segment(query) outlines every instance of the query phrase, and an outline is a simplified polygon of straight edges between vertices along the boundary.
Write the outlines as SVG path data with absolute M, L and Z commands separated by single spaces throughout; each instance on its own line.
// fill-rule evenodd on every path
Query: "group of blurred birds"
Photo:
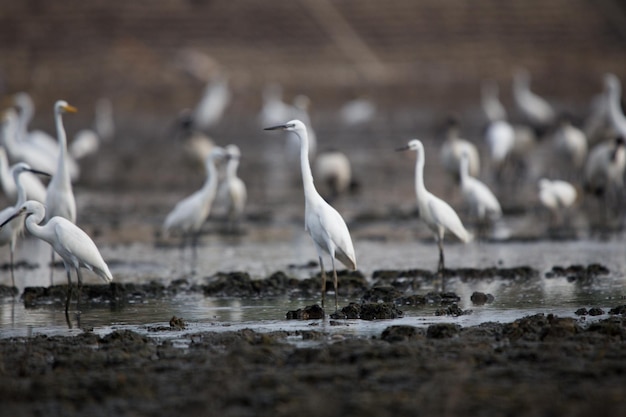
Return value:
M 621 86 L 618 78 L 610 73 L 605 76 L 603 90 L 592 101 L 589 111 L 580 127 L 568 115 L 559 115 L 549 102 L 532 91 L 530 74 L 521 68 L 514 73 L 512 87 L 513 99 L 524 123 L 513 124 L 499 97 L 498 84 L 487 80 L 481 87 L 481 102 L 487 124 L 483 134 L 489 160 L 482 163 L 478 144 L 463 138 L 459 121 L 452 119 L 448 121 L 438 160 L 425 158 L 423 142 L 412 139 L 404 149 L 417 151 L 416 188 L 420 217 L 434 232 L 440 246 L 440 269 L 443 268 L 443 234 L 447 229 L 466 242 L 470 238 L 455 212 L 447 203 L 429 193 L 426 199 L 423 174 L 424 163 L 440 163 L 459 188 L 479 233 L 501 220 L 503 212 L 498 196 L 504 187 L 513 188 L 529 177 L 529 152 L 541 145 L 545 155 L 541 173 L 535 176 L 538 201 L 551 211 L 557 222 L 583 195 L 597 199 L 610 215 L 621 216 L 626 155 L 626 120 L 621 105 Z M 76 270 L 80 281 L 79 266 L 85 266 L 110 282 L 112 275 L 90 238 L 76 226 L 76 205 L 71 184 L 79 179 L 79 160 L 97 152 L 101 143 L 112 140 L 115 134 L 111 101 L 103 98 L 96 103 L 93 127 L 77 133 L 71 141 L 67 141 L 62 114 L 77 110 L 61 99 L 54 106 L 56 137 L 28 127 L 34 115 L 33 100 L 24 92 L 13 96 L 14 107 L 4 112 L 0 142 L 0 181 L 7 199 L 16 202 L 0 212 L 0 244 L 9 246 L 11 254 L 11 274 L 13 278 L 13 256 L 17 238 L 24 228 L 49 243 L 64 262 L 69 280 L 72 267 Z M 217 198 L 227 206 L 229 224 L 235 228 L 245 212 L 246 186 L 237 173 L 241 152 L 237 145 L 219 146 L 206 134 L 221 121 L 232 99 L 227 76 L 218 71 L 207 70 L 212 64 L 194 55 L 187 55 L 187 67 L 198 78 L 206 82 L 206 88 L 195 108 L 181 112 L 179 121 L 183 134 L 185 151 L 205 166 L 206 180 L 201 189 L 177 203 L 164 220 L 163 232 L 180 235 L 195 248 L 198 236 Z M 306 128 L 308 152 L 305 157 L 311 159 L 315 179 L 328 185 L 327 201 L 331 201 L 347 191 L 353 183 L 349 157 L 339 150 L 318 152 L 316 134 L 309 111 L 310 99 L 300 94 L 290 103 L 284 102 L 280 84 L 270 84 L 263 91 L 258 123 L 261 128 L 280 125 L 292 120 L 300 120 Z M 360 98 L 347 103 L 337 112 L 344 126 L 353 127 L 370 123 L 376 117 L 377 107 L 371 100 Z M 302 155 L 300 135 L 287 132 L 286 156 L 297 162 Z M 42 180 L 47 174 L 51 177 L 46 187 Z M 436 209 L 440 202 L 449 207 Z

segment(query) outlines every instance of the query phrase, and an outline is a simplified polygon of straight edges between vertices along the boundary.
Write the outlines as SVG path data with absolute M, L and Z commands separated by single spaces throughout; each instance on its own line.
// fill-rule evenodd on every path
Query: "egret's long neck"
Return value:
M 626 118 L 622 112 L 620 104 L 621 98 L 621 86 L 617 83 L 609 88 L 609 109 L 610 117 L 614 126 L 618 131 L 621 135 L 626 135 Z
M 65 161 L 67 157 L 67 142 L 66 133 L 63 124 L 62 115 L 60 111 L 55 111 L 55 121 L 57 132 L 57 137 L 59 148 L 59 152 L 57 168 L 57 172 L 61 173 L 64 168 L 69 179 L 69 172 L 68 167 Z
M 462 184 L 466 181 L 469 175 L 469 164 L 468 159 L 467 157 L 463 157 L 462 159 L 461 157 L 460 168 L 460 180 Z
M 232 159 L 228 161 L 227 170 L 227 177 L 228 179 L 232 179 L 236 177 L 237 173 L 238 166 L 239 164 L 238 159 Z
M 27 140 L 27 126 L 30 121 L 32 117 L 32 109 L 28 108 L 28 106 L 23 106 L 19 114 L 17 128 L 17 134 L 18 140 Z
M 217 191 L 218 180 L 217 171 L 213 157 L 209 157 L 206 164 L 207 174 L 207 178 L 203 186 L 203 190 L 205 191 L 205 195 L 211 200 L 213 199 Z
M 416 168 L 415 173 L 415 180 L 416 194 L 421 195 L 425 193 L 426 189 L 424 183 L 424 164 L 425 166 L 424 150 L 420 148 L 417 152 Z
M 300 150 L 301 168 L 302 176 L 305 198 L 308 196 L 312 196 L 317 194 L 314 184 L 313 177 L 310 165 L 309 158 L 309 149 L 308 136 L 306 131 L 299 131 L 295 133 L 300 137 Z
M 19 207 L 26 202 L 27 194 L 26 195 L 26 190 L 22 183 L 21 177 L 19 172 L 14 172 L 13 175 L 14 180 L 16 185 L 17 193 L 17 198 L 16 207 Z
M 45 213 L 43 210 L 39 210 L 27 215 L 25 221 L 25 226 L 28 231 L 34 236 L 38 238 L 46 241 L 50 243 L 43 229 L 44 227 L 39 224 L 45 217 Z

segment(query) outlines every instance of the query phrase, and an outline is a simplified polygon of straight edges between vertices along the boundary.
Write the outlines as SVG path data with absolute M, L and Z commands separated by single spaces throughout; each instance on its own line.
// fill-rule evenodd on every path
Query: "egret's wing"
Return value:
M 321 223 L 324 227 L 328 236 L 335 246 L 335 257 L 347 267 L 353 270 L 356 269 L 356 258 L 350 234 L 346 224 L 342 217 L 333 207 L 326 203 L 324 209 L 319 214 Z
M 437 223 L 449 230 L 461 240 L 464 242 L 471 240 L 471 236 L 464 227 L 456 212 L 444 201 L 434 196 L 433 195 L 428 204 L 431 214 Z

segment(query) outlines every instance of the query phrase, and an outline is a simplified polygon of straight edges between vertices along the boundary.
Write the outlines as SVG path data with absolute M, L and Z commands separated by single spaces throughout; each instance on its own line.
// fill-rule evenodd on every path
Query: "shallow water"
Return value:
M 620 237 L 604 241 L 597 240 L 472 243 L 465 245 L 450 241 L 446 247 L 446 266 L 450 268 L 485 268 L 495 266 L 505 268 L 527 265 L 539 271 L 538 278 L 502 279 L 448 279 L 446 289 L 460 295 L 459 307 L 473 312 L 459 317 L 435 316 L 435 310 L 441 306 L 403 306 L 404 318 L 390 320 L 286 321 L 285 313 L 320 301 L 316 299 L 298 299 L 286 297 L 267 299 L 239 299 L 206 297 L 201 294 L 184 294 L 169 298 L 148 299 L 118 306 L 84 307 L 79 322 L 76 313 L 70 314 L 73 329 L 69 329 L 61 306 L 48 306 L 25 309 L 23 302 L 6 298 L 0 301 L 0 327 L 2 337 L 23 336 L 30 334 L 77 334 L 85 327 L 102 334 L 118 329 L 130 329 L 153 337 L 176 338 L 185 333 L 251 328 L 259 331 L 323 329 L 335 337 L 348 334 L 363 336 L 379 335 L 386 326 L 400 324 L 424 326 L 438 322 L 450 322 L 468 326 L 490 321 L 509 322 L 529 314 L 542 313 L 576 317 L 574 313 L 580 307 L 600 307 L 607 313 L 610 308 L 626 303 L 626 250 Z M 318 268 L 297 267 L 314 259 L 315 251 L 307 235 L 296 227 L 289 239 L 260 243 L 251 239 L 226 240 L 217 236 L 207 236 L 199 250 L 198 274 L 190 275 L 188 260 L 190 252 L 182 256 L 177 247 L 156 247 L 150 244 L 118 245 L 100 248 L 104 257 L 108 260 L 116 280 L 123 282 L 169 281 L 182 277 L 203 284 L 217 271 L 246 271 L 254 278 L 263 278 L 276 271 L 282 270 L 293 276 L 308 277 L 316 273 Z M 369 281 L 374 271 L 388 269 L 400 270 L 417 268 L 434 270 L 438 254 L 433 240 L 379 241 L 354 239 L 360 269 Z M 569 280 L 565 277 L 548 278 L 544 275 L 554 266 L 587 265 L 599 262 L 611 271 L 587 281 Z M 32 269 L 17 269 L 18 282 L 32 286 L 49 284 L 48 267 L 39 267 Z M 32 255 L 29 262 L 45 265 L 50 256 L 49 247 L 33 240 L 25 240 L 20 249 Z M 495 299 L 493 303 L 480 306 L 473 305 L 469 298 L 474 291 L 492 294 Z M 171 316 L 182 317 L 188 325 L 186 331 L 168 331 Z M 62 269 L 55 269 L 55 283 L 64 283 L 64 273 Z M 84 275 L 86 283 L 98 283 L 98 278 L 86 271 Z M 422 287 L 415 292 L 423 295 L 434 288 Z M 340 306 L 356 300 L 340 299 Z

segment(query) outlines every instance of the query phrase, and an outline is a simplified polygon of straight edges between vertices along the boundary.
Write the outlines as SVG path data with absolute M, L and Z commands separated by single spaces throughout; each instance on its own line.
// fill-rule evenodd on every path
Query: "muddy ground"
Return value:
M 320 307 L 286 313 L 285 319 L 310 319 L 310 330 L 265 332 L 250 330 L 192 333 L 182 331 L 190 318 L 172 317 L 169 326 L 148 325 L 148 336 L 128 330 L 117 330 L 102 336 L 87 327 L 77 336 L 44 336 L 0 339 L 0 399 L 3 416 L 53 415 L 128 416 L 198 415 L 241 416 L 347 415 L 374 416 L 420 415 L 429 416 L 466 415 L 549 416 L 617 416 L 626 413 L 624 376 L 626 372 L 626 304 L 607 311 L 579 310 L 576 318 L 537 314 L 504 324 L 489 322 L 466 328 L 454 323 L 454 319 L 422 328 L 392 324 L 372 338 L 357 337 L 347 332 L 328 332 L 329 327 L 348 326 L 355 320 L 393 319 L 402 315 L 402 305 L 423 303 L 441 306 L 436 314 L 466 314 L 456 304 L 458 297 L 453 293 L 431 293 L 411 298 L 401 296 L 408 285 L 417 287 L 434 278 L 432 272 L 420 270 L 375 272 L 371 285 L 357 273 L 340 275 L 340 290 L 356 302 L 342 308 L 340 313 L 313 320 Z M 168 285 L 158 283 L 134 284 L 86 285 L 82 290 L 83 303 L 124 303 L 136 297 L 167 297 L 184 292 L 201 292 L 209 296 L 244 297 L 311 294 L 319 289 L 319 277 L 298 281 L 281 272 L 260 280 L 252 280 L 244 273 L 217 274 L 208 284 L 199 286 L 179 279 Z M 539 273 L 531 267 L 446 270 L 446 275 L 470 279 L 527 279 Z M 27 288 L 21 298 L 28 308 L 51 303 L 62 305 L 66 286 L 47 288 Z M 602 265 L 555 267 L 547 276 L 566 276 L 572 280 L 593 279 L 608 272 Z M 490 302 L 490 294 L 472 294 L 473 305 Z M 4 288 L 5 297 L 12 294 L 11 289 Z M 180 337 L 171 338 L 171 333 L 180 331 Z
M 407 326 L 390 326 L 379 335 L 370 339 L 327 335 L 323 326 L 333 326 L 334 320 L 311 321 L 311 331 L 262 333 L 250 329 L 234 332 L 182 335 L 183 344 L 140 335 L 129 331 L 116 331 L 102 337 L 88 331 L 74 337 L 37 337 L 0 340 L 0 397 L 3 415 L 19 417 L 29 415 L 152 416 L 175 415 L 258 416 L 333 415 L 386 416 L 408 415 L 537 416 L 617 416 L 626 413 L 624 376 L 626 372 L 626 306 L 613 311 L 609 318 L 587 325 L 579 320 L 538 314 L 507 324 L 486 323 L 473 327 L 463 328 L 451 323 L 436 324 L 424 329 Z M 172 328 L 182 323 L 173 319 Z

